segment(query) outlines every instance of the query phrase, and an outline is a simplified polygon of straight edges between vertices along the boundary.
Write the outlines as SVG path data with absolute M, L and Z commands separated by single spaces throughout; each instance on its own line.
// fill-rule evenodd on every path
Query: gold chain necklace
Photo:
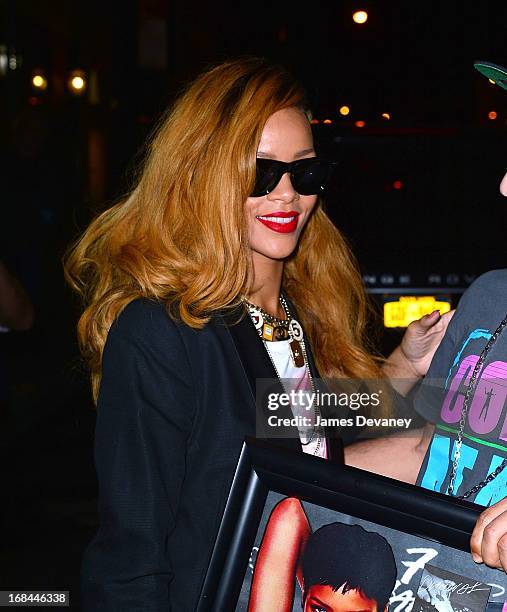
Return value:
M 302 328 L 298 321 L 292 317 L 284 297 L 280 295 L 279 300 L 285 312 L 286 319 L 280 319 L 268 313 L 260 307 L 243 298 L 251 319 L 257 331 L 263 342 L 274 369 L 280 382 L 286 391 L 275 362 L 267 346 L 267 341 L 273 341 L 276 334 L 275 330 L 281 328 L 287 330 L 288 337 L 291 341 L 289 344 L 291 357 L 295 367 L 305 367 L 310 384 L 313 398 L 317 397 L 315 384 L 309 366 Z M 313 454 L 317 455 L 320 450 L 324 433 L 321 425 L 314 426 L 309 440 L 305 442 L 301 441 L 302 446 L 310 445 L 317 433 L 317 444 Z M 315 419 L 319 422 L 321 415 L 320 408 L 317 401 L 314 406 Z M 313 399 L 310 408 L 315 403 Z
M 269 314 L 265 310 L 243 298 L 255 327 L 260 337 L 265 341 L 283 340 L 290 339 L 289 346 L 293 363 L 295 367 L 302 367 L 306 364 L 301 343 L 303 340 L 303 331 L 301 326 L 297 320 L 292 317 L 284 297 L 280 295 L 279 300 L 285 312 L 286 319 L 281 319 Z

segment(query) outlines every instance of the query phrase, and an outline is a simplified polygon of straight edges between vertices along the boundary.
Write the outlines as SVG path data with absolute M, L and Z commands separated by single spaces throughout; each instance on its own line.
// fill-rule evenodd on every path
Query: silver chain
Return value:
M 507 314 L 488 341 L 481 353 L 475 366 L 468 386 L 465 395 L 461 412 L 458 433 L 449 484 L 447 490 L 448 495 L 454 495 L 454 488 L 458 465 L 461 455 L 461 450 L 464 431 L 468 414 L 470 400 L 479 373 L 487 355 L 500 334 L 507 325 Z M 507 459 L 504 459 L 498 467 L 482 481 L 456 498 L 465 499 L 475 494 L 497 477 L 507 465 Z

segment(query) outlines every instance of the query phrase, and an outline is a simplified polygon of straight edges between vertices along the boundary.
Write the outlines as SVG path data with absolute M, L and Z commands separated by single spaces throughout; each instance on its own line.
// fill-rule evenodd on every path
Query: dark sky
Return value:
M 317 125 L 316 136 L 343 162 L 328 198 L 329 211 L 338 226 L 346 230 L 365 268 L 433 269 L 443 267 L 483 270 L 500 264 L 505 259 L 503 241 L 507 206 L 498 194 L 498 183 L 507 165 L 507 95 L 498 87 L 490 84 L 471 67 L 474 59 L 488 59 L 507 66 L 507 2 L 459 0 L 310 1 L 304 4 L 284 1 L 231 2 L 143 0 L 126 0 L 122 2 L 58 0 L 0 0 L 0 38 L 23 54 L 23 69 L 9 92 L 10 110 L 4 114 L 6 126 L 29 93 L 30 71 L 39 66 L 53 79 L 46 103 L 69 113 L 71 101 L 65 99 L 63 75 L 76 66 L 96 73 L 101 99 L 92 114 L 108 138 L 108 197 L 121 191 L 123 177 L 155 119 L 186 81 L 208 65 L 236 55 L 263 55 L 283 63 L 307 85 L 315 117 L 333 119 L 332 126 Z M 370 13 L 366 25 L 353 24 L 352 11 L 362 8 Z M 340 118 L 337 109 L 344 103 L 352 109 L 347 119 Z M 363 131 L 353 127 L 358 118 L 367 122 Z M 499 118 L 491 122 L 486 115 L 496 109 Z M 392 190 L 395 179 L 403 182 L 402 190 Z M 384 111 L 391 114 L 389 125 L 380 116 Z
M 130 73 L 130 85 L 138 79 L 139 35 L 143 21 L 147 18 L 165 20 L 167 35 L 165 48 L 166 70 L 152 76 L 153 81 L 161 81 L 160 94 L 170 96 L 177 85 L 210 63 L 232 56 L 246 54 L 264 55 L 283 62 L 304 81 L 311 93 L 317 111 L 333 111 L 342 100 L 349 101 L 367 116 L 380 108 L 391 108 L 398 119 L 425 124 L 448 123 L 450 118 L 462 122 L 474 118 L 473 106 L 467 102 L 477 95 L 477 77 L 470 68 L 473 60 L 486 58 L 507 64 L 507 2 L 459 0 L 383 0 L 360 2 L 356 0 L 329 1 L 315 0 L 302 4 L 284 1 L 229 2 L 149 0 L 127 0 L 120 2 L 61 0 L 0 0 L 2 38 L 15 39 L 24 52 L 26 63 L 33 66 L 55 63 L 55 47 L 64 47 L 66 62 L 95 66 L 111 77 Z M 360 27 L 352 22 L 351 15 L 359 7 L 369 12 L 368 22 Z

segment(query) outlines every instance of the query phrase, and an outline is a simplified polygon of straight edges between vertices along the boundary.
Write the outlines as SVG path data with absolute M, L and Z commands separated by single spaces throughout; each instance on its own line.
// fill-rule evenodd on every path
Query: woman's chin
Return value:
M 276 248 L 267 249 L 259 250 L 254 249 L 257 253 L 267 259 L 275 261 L 284 261 L 293 254 L 296 247 L 298 243 L 281 247 L 281 245 Z

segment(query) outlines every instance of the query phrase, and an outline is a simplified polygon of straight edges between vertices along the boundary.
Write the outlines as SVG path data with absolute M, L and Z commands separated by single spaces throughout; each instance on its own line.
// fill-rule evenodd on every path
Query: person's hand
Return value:
M 451 311 L 440 316 L 439 310 L 435 310 L 430 314 L 424 316 L 420 319 L 411 323 L 407 328 L 400 345 L 401 352 L 406 361 L 408 366 L 415 376 L 421 377 L 425 375 L 428 369 L 435 352 L 441 341 L 446 331 L 448 325 L 455 311 Z
M 448 325 L 455 311 L 451 311 L 441 316 L 439 311 L 434 311 L 430 314 L 424 316 L 420 319 L 411 323 L 408 327 L 399 346 L 392 352 L 383 365 L 383 370 L 390 380 L 393 387 L 403 395 L 407 394 L 422 376 L 426 374 L 434 354 L 444 335 Z
M 478 563 L 484 563 L 491 567 L 502 569 L 507 573 L 507 497 L 483 511 L 479 517 L 471 537 L 471 550 L 474 561 Z

